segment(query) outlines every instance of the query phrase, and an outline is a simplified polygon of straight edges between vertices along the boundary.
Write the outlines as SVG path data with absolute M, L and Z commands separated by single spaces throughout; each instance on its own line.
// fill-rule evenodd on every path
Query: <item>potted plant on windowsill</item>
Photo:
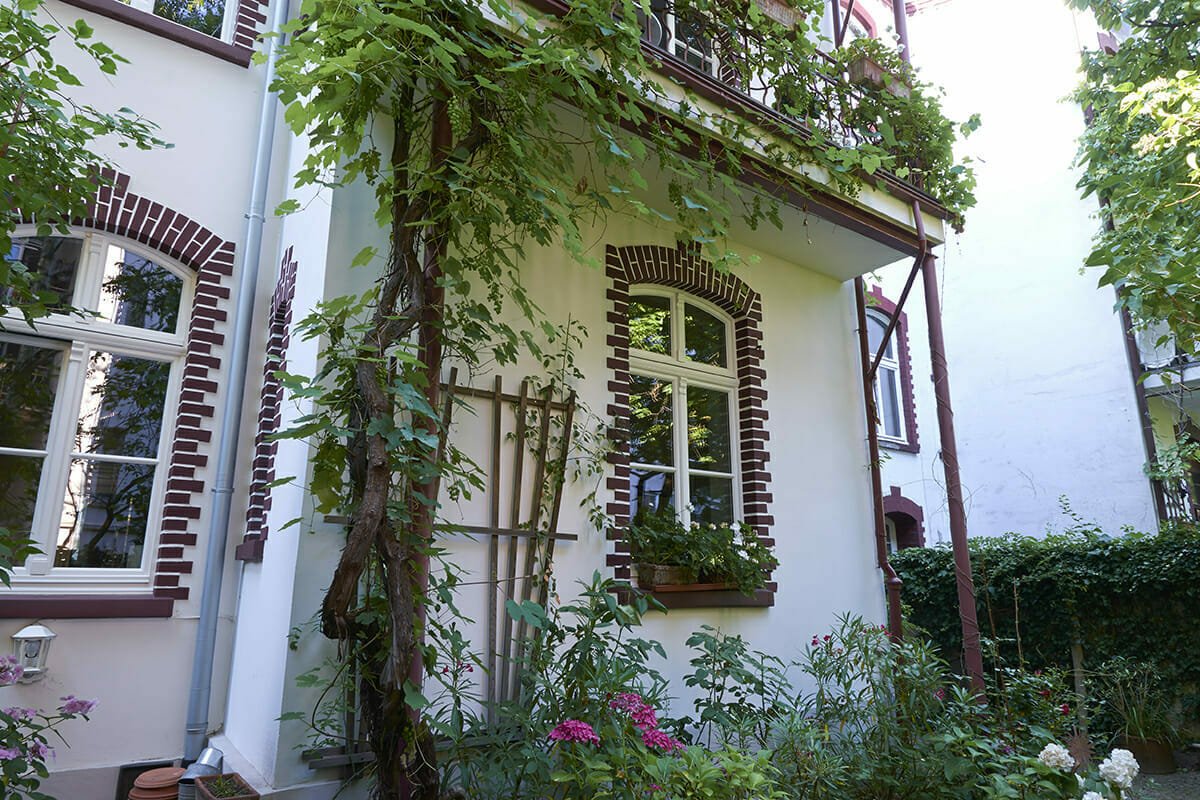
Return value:
M 642 512 L 631 523 L 629 536 L 640 588 L 653 591 L 675 591 L 736 590 L 750 596 L 765 585 L 769 572 L 779 564 L 770 548 L 761 542 L 752 528 L 744 523 L 701 524 L 697 521 L 686 527 L 671 515 Z
M 196 797 L 205 800 L 256 800 L 260 799 L 260 794 L 251 787 L 236 773 L 201 776 L 195 779 Z
M 912 91 L 910 72 L 911 68 L 903 62 L 896 51 L 887 47 L 876 39 L 858 39 L 844 46 L 840 54 L 851 83 L 862 86 L 868 86 L 884 90 L 897 97 L 909 97 Z

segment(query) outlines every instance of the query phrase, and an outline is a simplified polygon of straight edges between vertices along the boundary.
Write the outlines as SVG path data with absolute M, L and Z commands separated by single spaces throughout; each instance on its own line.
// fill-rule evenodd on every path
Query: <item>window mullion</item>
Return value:
M 687 390 L 687 381 L 681 376 L 676 376 L 673 380 L 675 384 L 673 393 L 676 404 L 674 411 L 675 432 L 674 441 L 675 446 L 676 476 L 676 506 L 680 520 L 686 525 L 691 523 L 690 495 L 688 461 L 688 447 Z
M 31 575 L 45 575 L 52 566 L 57 545 L 63 499 L 65 495 L 79 409 L 82 399 L 88 354 L 88 348 L 81 342 L 73 342 L 65 356 L 47 442 L 47 455 L 44 462 L 33 523 L 33 539 L 43 546 L 43 554 L 30 556 L 25 562 Z

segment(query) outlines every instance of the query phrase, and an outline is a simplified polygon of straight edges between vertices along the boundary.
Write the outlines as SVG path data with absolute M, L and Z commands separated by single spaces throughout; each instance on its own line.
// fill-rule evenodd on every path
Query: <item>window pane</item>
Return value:
M 673 448 L 672 383 L 658 379 L 635 375 L 630 376 L 630 450 L 631 460 L 638 463 L 669 465 L 674 463 Z
M 688 359 L 713 366 L 727 367 L 726 325 L 723 320 L 703 310 L 689 304 L 685 304 L 685 352 Z
M 868 315 L 868 336 L 870 351 L 870 358 L 873 360 L 878 351 L 889 321 L 885 321 L 873 315 Z M 893 336 L 889 338 L 887 347 L 884 353 L 884 358 L 893 358 L 893 345 L 895 338 L 894 332 Z
M 222 30 L 225 0 L 154 0 L 154 15 L 161 17 L 214 37 L 219 37 Z
M 92 461 L 88 459 L 74 459 L 71 465 L 60 523 L 55 567 L 74 567 L 136 568 L 140 566 L 147 527 L 154 474 L 154 466 Z
M 687 390 L 688 422 L 688 459 L 690 467 L 721 472 L 732 472 L 729 406 L 729 393 L 725 391 L 689 386 Z
M 38 450 L 45 449 L 52 415 L 62 357 L 62 350 L 4 341 L 0 341 L 0 446 L 15 447 Z
M 899 387 L 896 370 L 892 368 L 885 368 L 881 366 L 878 372 L 881 383 L 881 407 L 879 411 L 883 427 L 883 433 L 888 436 L 898 438 L 903 436 L 901 424 Z
M 110 322 L 156 331 L 174 332 L 178 318 L 183 282 L 178 276 L 151 261 L 117 246 L 109 245 L 106 253 L 99 312 L 101 318 Z
M 646 295 L 631 297 L 628 308 L 630 343 L 630 348 L 666 355 L 671 355 L 671 299 L 664 297 Z
M 674 491 L 675 485 L 675 474 L 642 469 L 633 469 L 630 476 L 630 519 L 636 518 L 639 512 L 664 513 L 673 517 L 675 513 Z
M 83 397 L 76 434 L 76 451 L 83 453 L 100 453 L 148 458 L 156 458 L 170 367 L 168 363 L 95 351 L 89 360 Z
M 702 524 L 719 523 L 730 523 L 734 521 L 733 482 L 731 478 L 722 478 L 706 476 L 689 475 L 691 512 L 691 520 Z
M 9 261 L 19 261 L 37 276 L 33 288 L 53 293 L 59 299 L 51 305 L 71 306 L 84 240 L 74 238 L 54 237 L 15 238 L 8 257 Z
M 14 533 L 27 534 L 31 531 L 43 459 L 39 457 L 0 455 L 0 528 L 5 528 Z

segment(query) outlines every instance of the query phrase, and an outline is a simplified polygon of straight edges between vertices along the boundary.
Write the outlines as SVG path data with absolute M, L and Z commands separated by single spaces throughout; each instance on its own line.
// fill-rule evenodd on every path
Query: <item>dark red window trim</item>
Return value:
M 149 594 L 127 595 L 35 595 L 5 594 L 0 596 L 0 619 L 90 619 L 113 618 L 166 618 L 172 615 L 173 599 Z
M 233 42 L 226 42 L 147 12 L 132 7 L 116 0 L 62 0 L 66 4 L 74 6 L 120 22 L 243 67 L 250 66 L 254 46 L 260 27 L 267 20 L 263 10 L 266 4 L 253 0 L 239 0 Z
M 609 434 L 614 446 L 607 459 L 614 469 L 607 485 L 613 496 L 606 509 L 613 522 L 607 537 L 615 543 L 607 561 L 617 579 L 629 580 L 631 573 L 631 554 L 625 533 L 629 524 L 629 452 L 628 448 L 629 386 L 629 342 L 628 315 L 629 287 L 635 283 L 673 287 L 715 304 L 733 318 L 735 359 L 738 380 L 739 434 L 743 519 L 767 546 L 775 546 L 769 531 L 775 520 L 768 512 L 771 503 L 767 421 L 765 377 L 760 323 L 763 317 L 761 296 L 734 274 L 717 270 L 700 256 L 696 248 L 680 244 L 675 247 L 649 245 L 606 248 L 606 274 L 609 279 L 608 335 L 611 402 L 606 411 L 614 422 Z M 773 605 L 777 584 L 771 581 L 754 598 L 728 591 L 684 593 L 696 597 L 660 599 L 672 607 L 724 607 Z
M 871 15 L 864 9 L 859 4 L 856 0 L 853 10 L 851 12 L 852 16 L 860 22 L 866 30 L 869 37 L 873 39 L 877 37 L 877 27 Z M 843 10 L 849 7 L 850 0 L 841 0 L 841 6 Z
M 904 443 L 880 438 L 879 443 L 881 447 L 911 453 L 919 453 L 919 435 L 915 412 L 911 357 L 908 333 L 907 315 L 901 312 L 893 336 L 900 371 L 901 395 L 906 437 Z M 889 316 L 894 316 L 897 308 L 895 303 L 886 298 L 879 287 L 872 287 L 869 294 L 874 300 L 870 307 Z

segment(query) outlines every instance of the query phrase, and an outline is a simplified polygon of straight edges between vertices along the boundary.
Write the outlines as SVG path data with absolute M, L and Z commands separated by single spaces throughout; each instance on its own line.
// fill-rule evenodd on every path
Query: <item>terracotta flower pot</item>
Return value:
M 637 581 L 639 588 L 653 590 L 656 586 L 693 584 L 697 580 L 693 570 L 680 566 L 637 563 Z
M 788 28 L 795 28 L 803 18 L 803 14 L 793 6 L 785 0 L 754 0 L 759 7 L 768 18 Z
M 236 773 L 202 776 L 196 778 L 195 785 L 197 798 L 204 800 L 256 800 L 260 799 L 260 794 L 251 787 Z M 226 782 L 237 783 L 236 794 L 224 793 L 219 793 L 213 785 Z
M 1123 747 L 1133 753 L 1142 773 L 1154 775 L 1170 774 L 1178 771 L 1173 749 L 1169 743 L 1157 740 L 1151 740 L 1128 736 L 1121 739 Z

